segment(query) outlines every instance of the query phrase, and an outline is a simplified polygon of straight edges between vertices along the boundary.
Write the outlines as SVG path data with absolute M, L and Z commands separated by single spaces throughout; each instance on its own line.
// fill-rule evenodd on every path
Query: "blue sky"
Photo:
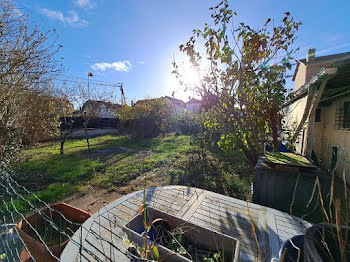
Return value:
M 135 100 L 147 97 L 156 97 L 164 95 L 170 95 L 176 86 L 171 79 L 172 63 L 173 57 L 181 60 L 181 56 L 178 50 L 178 46 L 186 41 L 191 35 L 193 29 L 202 28 L 205 22 L 211 22 L 209 8 L 220 1 L 198 0 L 63 0 L 58 1 L 32 0 L 17 0 L 18 7 L 47 28 L 55 28 L 59 35 L 59 42 L 63 47 L 59 55 L 64 57 L 65 75 L 83 78 L 87 78 L 87 72 L 91 71 L 94 75 L 93 79 L 116 83 L 123 81 L 127 98 Z M 298 34 L 297 46 L 301 48 L 296 58 L 304 58 L 308 48 L 312 47 L 316 48 L 316 56 L 350 51 L 350 19 L 349 15 L 350 1 L 330 0 L 247 0 L 243 1 L 230 1 L 231 9 L 237 12 L 236 22 L 245 22 L 251 25 L 262 26 L 268 17 L 280 20 L 284 12 L 289 11 L 295 18 L 303 23 Z M 175 91 L 175 97 L 186 99 L 190 94 L 184 94 L 178 87 Z M 292 82 L 288 82 L 289 88 Z

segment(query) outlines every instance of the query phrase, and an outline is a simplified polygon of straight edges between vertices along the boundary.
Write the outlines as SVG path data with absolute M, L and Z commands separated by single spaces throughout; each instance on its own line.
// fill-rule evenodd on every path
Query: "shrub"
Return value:
M 200 131 L 202 123 L 201 116 L 202 115 L 195 114 L 191 112 L 186 112 L 182 114 L 174 114 L 172 115 L 164 121 L 162 127 L 162 131 L 167 133 L 171 132 L 175 132 L 179 134 L 185 135 L 196 134 Z
M 126 105 L 118 111 L 118 115 L 121 122 L 122 128 L 129 130 L 132 136 L 139 139 L 151 137 L 155 137 L 160 134 L 163 122 L 171 116 L 171 107 L 170 103 L 165 100 L 161 98 L 156 99 L 147 99 L 139 101 L 132 107 Z

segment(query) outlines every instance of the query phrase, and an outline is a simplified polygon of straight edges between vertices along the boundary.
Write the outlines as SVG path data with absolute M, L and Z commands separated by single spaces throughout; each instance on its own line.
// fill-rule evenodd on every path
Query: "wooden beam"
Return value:
M 306 157 L 310 159 L 311 158 L 312 150 L 312 137 L 314 128 L 315 116 L 316 109 L 321 98 L 322 94 L 324 90 L 328 80 L 326 79 L 327 80 L 323 80 L 318 91 L 317 90 L 316 96 L 313 103 L 312 108 L 310 112 L 307 129 L 306 151 Z
M 312 151 L 312 142 L 314 127 L 315 119 L 315 115 L 317 107 L 321 99 L 324 90 L 327 83 L 329 79 L 333 77 L 337 71 L 337 68 L 327 68 L 326 67 L 325 72 L 328 77 L 327 77 L 323 80 L 322 81 L 320 86 L 315 95 L 315 97 L 313 100 L 312 107 L 310 112 L 308 124 L 307 128 L 306 147 L 306 154 L 305 154 L 308 159 L 311 159 Z
M 292 138 L 290 143 L 293 145 L 296 141 L 299 136 L 300 132 L 302 129 L 309 115 L 311 104 L 312 106 L 312 99 L 313 99 L 316 87 L 312 85 L 309 88 L 309 90 L 305 108 L 302 118 Z
M 305 109 L 302 118 L 290 142 L 293 146 L 299 136 L 302 129 L 306 121 L 309 117 L 311 112 L 311 108 L 314 103 L 314 99 L 317 91 L 317 86 L 315 86 L 315 83 L 319 80 L 326 76 L 322 81 L 321 83 L 325 80 L 327 81 L 326 82 L 335 75 L 337 71 L 337 67 L 334 67 L 330 68 L 326 68 L 322 70 L 315 76 L 305 85 L 303 86 L 308 86 L 308 90 L 309 88 Z M 319 99 L 320 100 L 321 96 Z

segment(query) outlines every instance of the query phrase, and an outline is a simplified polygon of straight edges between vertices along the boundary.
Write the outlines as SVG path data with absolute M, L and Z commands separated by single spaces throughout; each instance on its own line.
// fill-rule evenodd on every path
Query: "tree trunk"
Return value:
M 279 146 L 278 135 L 278 124 L 276 120 L 276 115 L 278 115 L 278 112 L 272 112 L 271 117 L 271 124 L 272 134 L 274 150 L 275 152 L 279 152 L 280 144 Z
M 91 152 L 90 149 L 89 139 L 87 130 L 87 126 L 85 122 L 84 126 L 86 138 L 87 143 L 88 147 L 88 152 L 90 153 Z
M 242 151 L 246 158 L 252 166 L 253 167 L 255 166 L 259 158 L 259 154 L 254 151 L 253 151 L 249 149 L 243 144 L 239 138 L 237 139 L 236 139 L 235 143 L 240 150 Z
M 64 144 L 66 140 L 61 140 L 60 145 L 60 155 L 63 155 L 64 153 Z

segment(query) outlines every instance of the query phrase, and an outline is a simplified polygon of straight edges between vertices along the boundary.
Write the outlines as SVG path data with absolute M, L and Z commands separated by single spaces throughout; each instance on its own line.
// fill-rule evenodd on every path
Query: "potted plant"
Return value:
M 236 239 L 218 232 L 207 229 L 163 212 L 154 208 L 146 207 L 136 216 L 123 227 L 129 238 L 126 242 L 130 244 L 129 253 L 130 251 L 131 261 L 142 261 L 145 259 L 158 261 L 177 261 L 181 262 L 198 261 L 224 261 L 237 262 L 239 259 L 239 246 L 240 242 Z
M 67 235 L 72 236 L 82 223 L 84 223 L 91 215 L 83 210 L 76 208 L 65 203 L 57 203 L 45 208 L 26 217 L 26 218 L 19 221 L 16 226 L 20 236 L 22 238 L 30 253 L 37 262 L 49 262 L 58 261 L 50 253 L 42 241 L 46 244 L 54 256 L 59 257 L 69 240 Z M 63 214 L 66 219 L 65 219 L 60 215 Z

